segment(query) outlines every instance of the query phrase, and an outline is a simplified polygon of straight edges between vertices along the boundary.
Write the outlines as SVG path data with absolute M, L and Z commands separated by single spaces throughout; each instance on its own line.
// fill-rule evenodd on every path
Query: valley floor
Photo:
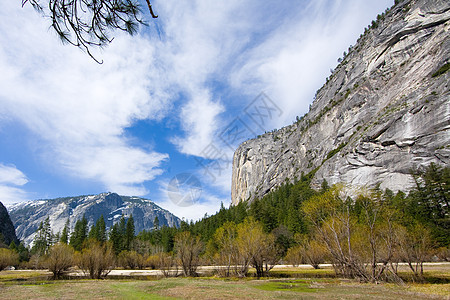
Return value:
M 271 272 L 272 277 L 263 279 L 248 278 L 244 279 L 209 277 L 187 278 L 163 278 L 156 276 L 155 270 L 114 270 L 108 278 L 104 280 L 72 279 L 68 280 L 48 280 L 50 273 L 43 271 L 0 271 L 0 299 L 7 299 L 397 299 L 450 299 L 450 263 L 442 264 L 427 264 L 425 275 L 429 282 L 437 282 L 424 284 L 410 283 L 404 285 L 386 284 L 365 284 L 350 280 L 334 278 L 332 270 L 326 266 L 320 270 L 314 270 L 305 266 L 296 267 L 284 266 L 279 266 Z

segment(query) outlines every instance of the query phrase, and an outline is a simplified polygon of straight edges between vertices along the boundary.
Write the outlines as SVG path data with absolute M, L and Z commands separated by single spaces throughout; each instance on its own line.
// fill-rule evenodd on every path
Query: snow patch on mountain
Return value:
M 127 218 L 132 214 L 135 221 L 136 233 L 145 230 L 152 230 L 155 226 L 154 221 L 157 216 L 159 221 L 158 226 L 179 226 L 181 220 L 168 211 L 161 208 L 150 200 L 138 197 L 120 196 L 114 193 L 101 193 L 103 194 L 30 201 L 16 204 L 8 205 L 8 210 L 17 233 L 17 237 L 27 245 L 31 245 L 34 239 L 35 233 L 39 226 L 39 224 L 49 217 L 51 227 L 54 234 L 61 232 L 67 220 L 69 221 L 69 227 L 71 231 L 74 228 L 76 221 L 85 216 L 88 221 L 88 225 L 92 226 L 102 214 L 108 230 L 119 220 L 122 215 Z

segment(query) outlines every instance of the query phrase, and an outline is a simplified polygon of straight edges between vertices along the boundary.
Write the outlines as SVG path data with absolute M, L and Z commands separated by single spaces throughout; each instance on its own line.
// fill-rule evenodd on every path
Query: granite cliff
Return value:
M 447 166 L 450 161 L 450 94 L 449 89 L 450 67 L 450 2 L 443 0 L 411 0 L 398 3 L 377 18 L 358 40 L 317 93 L 308 113 L 293 124 L 241 144 L 235 152 L 233 160 L 232 183 L 232 204 L 262 196 L 287 180 L 292 181 L 304 174 L 314 171 L 312 186 L 318 188 L 325 178 L 330 185 L 341 182 L 357 186 L 379 186 L 383 189 L 388 188 L 394 191 L 407 190 L 414 185 L 410 171 L 433 163 Z

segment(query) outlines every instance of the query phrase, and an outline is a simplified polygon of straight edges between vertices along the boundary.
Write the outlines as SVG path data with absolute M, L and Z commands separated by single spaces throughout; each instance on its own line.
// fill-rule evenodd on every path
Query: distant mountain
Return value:
M 11 219 L 15 227 L 18 238 L 23 241 L 26 245 L 30 245 L 33 241 L 35 233 L 39 226 L 40 222 L 44 221 L 48 215 L 53 233 L 58 233 L 62 230 L 67 220 L 69 220 L 69 226 L 72 231 L 77 220 L 81 219 L 84 215 L 88 221 L 88 225 L 92 226 L 102 214 L 103 215 L 108 229 L 119 220 L 122 214 L 127 218 L 132 214 L 135 222 L 135 229 L 137 233 L 143 230 L 150 230 L 154 228 L 154 223 L 155 217 L 158 217 L 159 222 L 158 226 L 166 225 L 171 227 L 180 225 L 180 219 L 168 211 L 163 209 L 150 200 L 138 197 L 120 196 L 115 193 L 103 193 L 98 195 L 94 195 L 30 201 L 22 203 L 15 204 L 8 206 Z
M 1 233 L 0 240 L 0 244 L 3 243 L 8 246 L 13 241 L 19 246 L 19 242 L 16 236 L 15 229 L 9 215 L 7 210 L 4 205 L 0 202 L 0 235 Z

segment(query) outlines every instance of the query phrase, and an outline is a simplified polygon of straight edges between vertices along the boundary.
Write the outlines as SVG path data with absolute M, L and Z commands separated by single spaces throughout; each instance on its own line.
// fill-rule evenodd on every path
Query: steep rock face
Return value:
M 245 142 L 239 146 L 234 155 L 232 177 L 232 203 L 236 204 L 241 201 L 260 197 L 287 180 L 293 179 L 316 169 L 312 184 L 317 188 L 325 178 L 330 184 L 342 182 L 357 186 L 363 185 L 371 187 L 376 185 L 393 190 L 407 190 L 415 184 L 409 174 L 410 170 L 426 166 L 432 162 L 443 165 L 449 164 L 450 148 L 450 98 L 449 85 L 450 71 L 437 76 L 436 72 L 450 62 L 450 2 L 442 0 L 405 1 L 392 7 L 383 19 L 362 36 L 319 91 L 308 113 L 294 124 Z
M 9 206 L 10 214 L 12 220 L 15 226 L 18 237 L 28 245 L 33 242 L 34 236 L 39 224 L 49 217 L 51 228 L 54 234 L 61 232 L 67 220 L 69 220 L 69 229 L 73 229 L 77 220 L 81 219 L 84 215 L 88 222 L 88 226 L 92 226 L 103 214 L 106 223 L 106 227 L 110 228 L 121 218 L 122 214 L 127 218 L 132 214 L 135 222 L 135 229 L 137 233 L 143 230 L 150 230 L 154 228 L 154 219 L 158 216 L 159 226 L 180 226 L 180 219 L 175 216 L 168 211 L 161 208 L 149 200 L 137 197 L 120 196 L 114 193 L 105 193 L 97 195 L 61 198 L 45 200 L 30 201 Z
M 0 240 L 0 243 L 4 242 L 3 243 L 8 247 L 13 240 L 17 246 L 18 244 L 19 246 L 19 242 L 16 236 L 15 229 L 5 206 L 0 202 L 0 233 L 3 239 L 4 240 Z

